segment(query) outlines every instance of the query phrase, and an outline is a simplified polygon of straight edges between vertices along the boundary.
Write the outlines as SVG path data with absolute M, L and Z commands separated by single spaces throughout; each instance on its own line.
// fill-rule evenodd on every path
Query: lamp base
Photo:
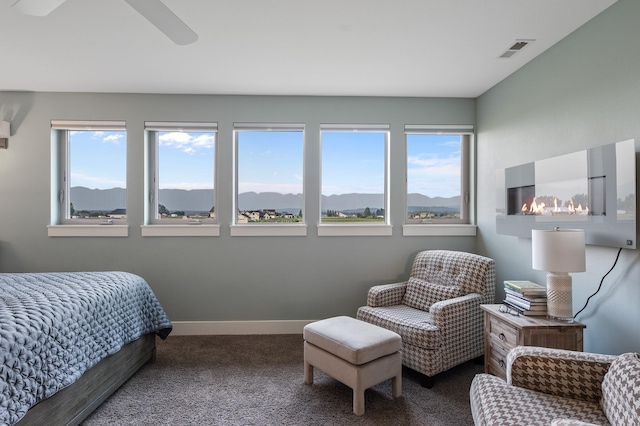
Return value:
M 570 275 L 566 273 L 554 273 L 552 272 L 547 275 L 547 315 L 552 319 L 559 321 L 570 323 L 574 322 L 574 318 L 572 312 L 572 279 Z

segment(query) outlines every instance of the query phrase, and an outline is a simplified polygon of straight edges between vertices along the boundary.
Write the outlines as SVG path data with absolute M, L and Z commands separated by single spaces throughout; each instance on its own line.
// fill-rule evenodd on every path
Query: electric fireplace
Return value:
M 497 172 L 496 221 L 497 233 L 531 238 L 531 229 L 575 228 L 584 229 L 586 244 L 631 248 L 636 249 L 636 149 L 634 140 L 629 140 L 508 168 Z

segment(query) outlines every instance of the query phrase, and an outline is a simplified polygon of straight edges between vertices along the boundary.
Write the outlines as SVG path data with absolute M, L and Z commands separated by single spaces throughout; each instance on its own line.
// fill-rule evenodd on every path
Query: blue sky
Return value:
M 126 188 L 126 132 L 78 131 L 71 131 L 70 136 L 70 187 L 82 186 L 92 189 L 105 189 L 119 187 Z
M 247 131 L 239 131 L 238 136 L 238 192 L 277 192 L 285 194 L 299 194 L 303 192 L 303 133 L 299 131 L 275 131 L 269 132 Z
M 184 132 L 160 132 L 159 137 L 159 189 L 210 189 L 214 187 L 214 170 L 215 134 L 211 132 L 188 133 Z
M 449 197 L 461 195 L 460 176 L 461 154 L 460 135 L 410 134 L 407 139 L 407 192 L 424 194 L 433 197 Z
M 241 131 L 238 142 L 238 185 L 240 193 L 249 191 L 260 192 L 301 193 L 303 181 L 303 132 L 271 132 Z M 322 195 L 354 193 L 382 193 L 384 188 L 384 132 L 324 132 L 321 143 Z M 460 137 L 456 135 L 408 135 L 407 164 L 408 192 L 447 197 L 460 195 Z M 159 188 L 198 189 L 213 188 L 215 141 L 213 133 L 162 132 L 160 136 L 159 153 Z M 126 186 L 126 132 L 85 132 L 71 132 L 71 185 L 102 189 Z

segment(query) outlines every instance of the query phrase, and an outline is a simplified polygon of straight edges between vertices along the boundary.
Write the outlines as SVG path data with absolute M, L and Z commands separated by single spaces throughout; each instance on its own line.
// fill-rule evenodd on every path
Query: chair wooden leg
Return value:
M 429 376 L 422 374 L 420 376 L 420 383 L 422 387 L 429 389 L 433 388 L 435 382 L 433 376 Z

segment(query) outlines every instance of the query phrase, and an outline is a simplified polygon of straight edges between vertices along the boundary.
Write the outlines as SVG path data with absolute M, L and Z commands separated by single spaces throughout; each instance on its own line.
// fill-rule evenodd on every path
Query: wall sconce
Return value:
M 8 147 L 8 141 L 10 133 L 10 123 L 5 121 L 0 121 L 0 149 L 7 149 Z
M 561 229 L 557 227 L 553 230 L 532 230 L 532 269 L 547 271 L 547 306 L 548 316 L 559 321 L 573 322 L 572 305 L 572 279 L 568 272 L 582 272 L 586 270 L 585 263 L 585 237 L 584 230 L 578 229 Z

